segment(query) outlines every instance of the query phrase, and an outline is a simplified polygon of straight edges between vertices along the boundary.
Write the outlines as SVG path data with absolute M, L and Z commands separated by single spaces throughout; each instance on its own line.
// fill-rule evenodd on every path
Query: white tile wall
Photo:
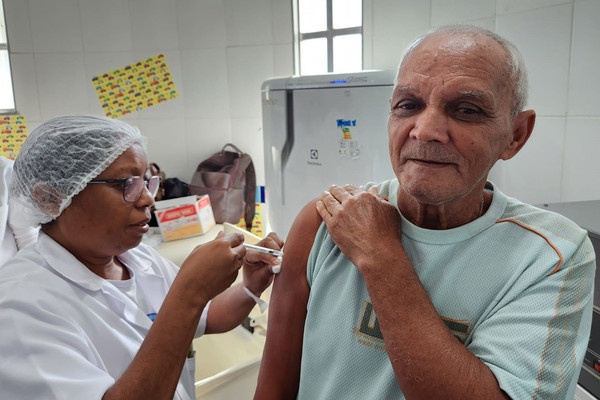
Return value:
M 274 40 L 273 33 L 273 25 L 271 4 L 271 0 L 225 0 L 225 18 L 228 46 L 247 46 L 271 44 Z M 278 24 L 283 21 L 282 19 Z
M 180 48 L 188 50 L 193 49 L 216 48 L 224 48 L 226 43 L 225 14 L 223 1 L 205 0 L 178 0 L 177 5 L 179 40 Z
M 30 17 L 28 11 L 28 1 L 5 0 L 3 1 L 7 30 L 11 53 L 31 53 L 33 50 L 33 43 L 31 33 Z
M 222 67 L 226 64 L 225 48 L 213 48 L 209 49 L 182 51 L 181 59 L 182 67 L 182 81 L 186 83 L 181 88 L 185 95 L 184 105 L 186 118 L 194 119 L 211 118 L 229 118 L 229 101 L 227 75 L 227 69 Z
M 429 1 L 395 0 L 373 0 L 373 33 L 376 37 L 380 34 L 386 34 L 392 32 L 404 32 L 427 29 L 430 25 L 430 17 L 431 9 Z
M 445 24 L 478 20 L 495 17 L 496 0 L 431 0 L 431 26 L 437 26 Z
M 374 52 L 374 45 L 373 34 L 369 35 L 363 34 L 363 69 L 367 70 L 376 68 L 374 66 L 373 54 Z
M 81 52 L 83 48 L 82 32 L 79 2 L 78 0 L 53 0 L 52 2 L 45 0 L 28 0 L 29 8 L 28 7 L 31 30 L 34 51 L 38 53 Z
M 508 195 L 533 204 L 556 202 L 561 200 L 561 184 L 563 149 L 565 130 L 565 117 L 538 117 L 530 139 L 516 156 L 509 160 L 497 162 L 489 178 L 500 187 L 500 189 Z
M 293 33 L 291 29 L 292 23 L 292 1 L 276 1 L 272 1 L 272 10 L 273 42 L 276 44 L 293 44 Z
M 363 0 L 363 39 L 366 35 L 368 37 L 372 37 L 373 33 L 374 22 L 373 17 L 374 11 L 374 7 L 373 2 L 377 0 Z
M 496 31 L 496 19 L 494 18 L 485 18 L 483 19 L 479 19 L 467 21 L 467 23 L 479 26 L 494 32 Z
M 402 55 L 405 48 L 413 42 L 415 38 L 427 33 L 430 27 L 424 27 L 416 29 L 404 31 L 399 31 L 375 34 L 373 38 L 372 51 L 372 68 L 384 70 L 387 69 L 396 70 L 400 61 Z
M 233 118 L 231 121 L 231 134 L 232 142 L 236 144 L 239 148 L 250 155 L 253 160 L 256 174 L 257 185 L 264 185 L 264 155 L 262 129 L 262 119 L 258 118 Z
M 144 119 L 140 118 L 137 125 L 144 136 L 148 138 L 148 147 L 149 160 L 157 163 L 168 176 L 173 176 L 180 177 L 188 172 L 185 169 L 185 164 L 180 160 L 186 160 L 188 147 L 187 143 L 186 124 L 184 120 L 179 118 L 161 119 Z
M 598 70 L 600 63 L 600 0 L 589 0 L 575 3 L 572 44 L 570 77 L 569 82 L 568 113 L 573 116 L 598 115 L 600 111 L 600 79 L 598 79 Z
M 497 14 L 504 14 L 523 11 L 536 9 L 548 7 L 553 5 L 564 4 L 568 4 L 572 2 L 568 0 L 525 0 L 527 1 L 519 0 L 497 0 Z
M 263 81 L 273 76 L 274 72 L 273 68 L 273 46 L 245 46 L 243 47 L 229 47 L 227 50 L 227 59 L 229 90 L 230 114 L 230 118 L 260 118 L 261 114 L 261 102 L 260 89 Z
M 132 42 L 135 50 L 164 51 L 178 49 L 179 47 L 178 37 L 177 12 L 177 0 L 128 0 L 130 11 L 130 21 L 132 33 Z
M 185 123 L 185 127 L 187 146 L 187 158 L 185 163 L 180 163 L 175 166 L 171 176 L 176 176 L 185 181 L 190 181 L 196 168 L 199 163 L 213 154 L 221 150 L 226 143 L 232 142 L 230 122 L 229 118 L 217 119 L 200 119 L 186 118 Z M 156 157 L 163 157 L 160 153 Z
M 571 4 L 500 16 L 496 19 L 497 32 L 517 45 L 522 53 L 529 73 L 530 89 L 530 97 L 529 106 L 533 108 L 541 115 L 565 115 L 566 107 L 569 67 L 571 27 Z
M 130 12 L 128 3 L 118 0 L 105 0 L 101 1 L 93 0 L 80 0 L 79 5 L 81 16 L 81 26 L 84 51 L 89 52 L 108 52 L 133 51 L 132 38 L 132 33 L 130 21 Z
M 277 45 L 273 46 L 274 58 L 274 65 L 273 76 L 289 76 L 293 75 L 293 47 L 291 43 L 289 44 Z
M 567 130 L 568 134 L 566 138 L 565 149 L 564 167 L 562 187 L 562 201 L 576 201 L 600 199 L 600 178 L 598 162 L 598 151 L 600 148 L 600 118 L 587 118 L 569 117 L 567 120 Z
M 13 81 L 15 97 L 15 101 L 17 105 L 17 112 L 22 115 L 26 116 L 27 120 L 41 120 L 40 106 L 38 100 L 38 87 L 33 58 L 33 54 L 12 54 L 11 57 Z
M 41 53 L 35 55 L 34 60 L 38 85 L 38 95 L 42 119 L 44 120 L 63 115 L 82 114 L 88 112 L 86 89 L 91 82 L 85 75 L 85 64 L 81 53 Z

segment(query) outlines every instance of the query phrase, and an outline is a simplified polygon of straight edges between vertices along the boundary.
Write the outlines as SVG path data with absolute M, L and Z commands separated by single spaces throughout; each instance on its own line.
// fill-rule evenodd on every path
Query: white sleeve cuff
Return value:
M 244 292 L 256 302 L 259 306 L 261 313 L 264 313 L 268 307 L 268 303 L 265 301 L 256 296 L 248 289 L 244 286 L 243 288 Z
M 212 300 L 207 303 L 202 312 L 201 316 L 196 333 L 195 338 L 197 338 L 205 334 L 207 325 L 207 316 L 210 305 Z

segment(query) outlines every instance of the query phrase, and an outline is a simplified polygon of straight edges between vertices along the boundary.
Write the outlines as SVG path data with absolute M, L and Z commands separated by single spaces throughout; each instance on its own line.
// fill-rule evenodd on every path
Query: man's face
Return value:
M 437 205 L 462 198 L 475 190 L 480 190 L 493 164 L 500 158 L 511 158 L 503 153 L 511 141 L 512 133 L 511 105 L 512 95 L 508 88 L 507 79 L 502 70 L 504 55 L 500 46 L 490 39 L 483 37 L 472 38 L 446 34 L 438 34 L 424 40 L 402 64 L 391 101 L 391 110 L 388 122 L 389 145 L 392 164 L 396 175 L 404 192 L 421 203 Z

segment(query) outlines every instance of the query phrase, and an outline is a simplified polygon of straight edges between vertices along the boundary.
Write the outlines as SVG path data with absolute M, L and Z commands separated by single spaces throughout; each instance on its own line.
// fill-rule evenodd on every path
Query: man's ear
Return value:
M 511 140 L 508 145 L 500 155 L 499 159 L 508 160 L 518 153 L 528 140 L 534 128 L 536 118 L 536 114 L 534 110 L 524 110 L 513 120 Z

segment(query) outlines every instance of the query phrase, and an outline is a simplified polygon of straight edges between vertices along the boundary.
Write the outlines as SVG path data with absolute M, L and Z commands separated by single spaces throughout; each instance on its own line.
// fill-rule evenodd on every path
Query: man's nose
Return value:
M 417 115 L 415 123 L 410 133 L 410 138 L 424 142 L 428 142 L 435 141 L 445 143 L 449 141 L 448 124 L 448 118 L 444 111 L 432 106 L 427 106 L 422 112 Z

